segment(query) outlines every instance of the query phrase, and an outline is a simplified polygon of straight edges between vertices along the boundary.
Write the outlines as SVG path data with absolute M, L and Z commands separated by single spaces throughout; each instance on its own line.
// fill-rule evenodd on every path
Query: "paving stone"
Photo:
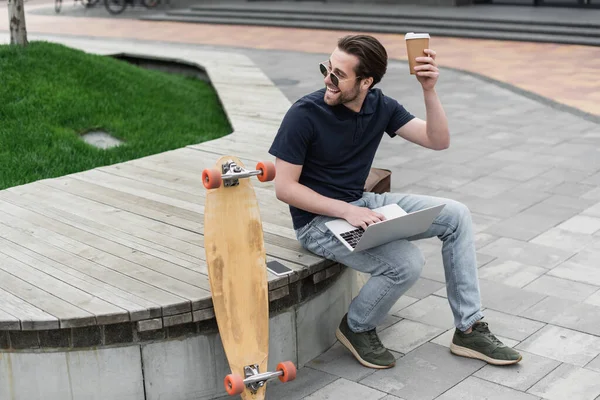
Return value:
M 550 247 L 507 238 L 502 238 L 479 250 L 479 252 L 488 255 L 520 262 L 526 264 L 550 269 L 564 261 L 573 255 L 573 252 L 557 249 Z
M 337 376 L 329 374 L 325 372 L 306 367 L 298 371 L 296 379 L 290 382 L 285 383 L 281 383 L 278 379 L 272 380 L 268 383 L 268 399 L 301 400 L 323 388 L 329 384 L 339 379 Z M 231 395 L 223 398 L 226 399 L 232 399 Z
M 582 214 L 596 217 L 600 217 L 600 202 L 586 209 L 582 212 Z
M 580 183 L 565 182 L 551 189 L 550 192 L 552 193 L 576 197 L 580 196 L 588 192 L 594 188 L 594 186 Z
M 424 278 L 442 283 L 445 283 L 445 277 L 443 263 L 441 255 L 434 257 L 428 257 L 421 273 L 421 277 Z
M 584 303 L 600 307 L 600 290 L 597 291 L 584 300 Z
M 534 266 L 526 265 L 516 261 L 500 259 L 497 259 L 479 269 L 478 274 L 480 279 L 484 279 L 520 288 L 528 284 L 547 272 L 545 268 Z
M 588 177 L 582 181 L 582 183 L 596 186 L 600 186 L 600 172 Z
M 379 336 L 382 342 L 388 349 L 405 354 L 406 354 L 443 332 L 443 329 L 418 322 L 407 320 L 402 320 L 396 324 L 380 332 Z
M 443 189 L 452 190 L 460 187 L 467 184 L 473 180 L 470 178 L 460 177 L 447 174 L 442 175 L 434 173 L 420 182 L 425 186 L 437 189 Z
M 488 199 L 498 196 L 503 192 L 516 186 L 518 182 L 514 180 L 490 176 L 484 176 L 486 177 L 479 178 L 459 188 L 462 193 Z
M 397 301 L 391 309 L 390 308 L 389 314 L 396 315 L 400 311 L 405 308 L 418 301 L 420 299 L 414 298 L 406 295 L 402 295 Z
M 554 297 L 547 297 L 542 301 L 520 314 L 527 318 L 555 325 L 560 326 L 595 335 L 600 335 L 600 307 L 591 304 L 583 303 L 579 303 L 575 301 Z
M 595 202 L 594 200 L 579 198 L 568 196 L 555 194 L 549 197 L 540 203 L 540 204 L 570 208 L 580 211 L 580 212 L 592 206 Z
M 600 356 L 598 356 L 595 358 L 586 365 L 585 366 L 586 369 L 588 369 L 592 370 L 596 372 L 600 372 Z
M 326 372 L 333 375 L 353 381 L 358 381 L 373 373 L 374 369 L 365 367 L 357 361 L 350 351 L 338 341 L 334 346 L 318 357 L 310 361 L 306 366 L 318 370 Z M 392 352 L 397 359 L 401 357 L 402 353 Z
M 598 290 L 599 287 L 550 276 L 542 276 L 523 287 L 525 289 L 543 294 L 548 294 L 552 296 L 578 301 L 583 301 Z
M 430 180 L 429 179 L 430 174 L 422 171 L 403 167 L 393 172 L 391 176 L 391 184 L 395 187 L 400 187 L 409 185 L 418 182 Z
M 517 346 L 516 348 L 545 357 L 583 367 L 600 353 L 600 338 L 595 336 L 556 326 L 548 325 Z
M 532 243 L 559 249 L 569 252 L 579 252 L 587 246 L 594 242 L 594 238 L 588 234 L 580 233 L 562 229 L 557 227 L 548 230 L 530 241 Z
M 394 325 L 402 320 L 403 319 L 399 317 L 388 313 L 381 323 L 379 324 L 377 328 L 378 332 L 388 328 L 389 327 L 393 325 Z
M 430 342 L 449 348 L 455 331 L 454 328 L 447 331 L 433 339 Z M 495 334 L 495 331 L 493 331 L 493 327 L 490 327 L 497 338 L 504 344 L 509 347 L 514 347 L 521 342 L 515 340 L 500 336 Z
M 532 387 L 537 382 L 560 365 L 559 361 L 554 360 L 523 351 L 520 352 L 523 358 L 519 363 L 512 365 L 499 368 L 493 365 L 487 365 L 472 375 L 476 377 L 521 391 L 525 391 Z
M 581 198 L 585 199 L 594 200 L 600 200 L 600 188 L 595 188 L 597 189 L 593 189 L 581 196 Z
M 545 324 L 540 322 L 517 316 L 504 313 L 489 309 L 485 309 L 484 312 L 485 317 L 484 320 L 489 323 L 490 330 L 495 334 L 518 341 L 524 340 L 536 332 L 543 328 Z
M 558 212 L 548 213 L 538 213 L 532 208 L 529 209 L 505 219 L 498 223 L 489 227 L 485 232 L 500 236 L 519 240 L 528 241 L 569 218 Z M 576 214 L 577 210 L 561 208 L 569 211 L 570 216 Z
M 527 391 L 530 393 L 545 398 L 543 399 L 554 400 L 576 399 L 579 400 L 594 400 L 600 393 L 600 374 L 596 372 L 567 364 L 563 364 Z
M 381 399 L 387 395 L 385 392 L 379 391 L 346 379 L 340 378 L 303 399 L 308 400 L 332 400 L 336 399 L 357 400 L 371 399 L 376 400 Z
M 474 377 L 469 377 L 437 398 L 437 400 L 479 400 L 483 398 L 487 400 L 501 400 L 505 399 L 518 400 L 538 400 L 538 397 L 525 393 Z
M 394 368 L 377 371 L 359 382 L 360 383 L 408 400 L 432 400 L 460 382 L 484 365 L 483 361 L 452 355 L 447 348 L 430 343 L 425 343 L 424 345 L 400 359 Z
M 454 326 L 454 318 L 447 299 L 436 296 L 429 296 L 405 308 L 396 314 L 399 316 L 414 321 L 421 322 L 425 324 L 443 329 L 447 329 Z
M 483 307 L 515 315 L 518 315 L 543 299 L 545 296 L 541 294 L 486 280 L 480 278 L 480 290 Z
M 492 176 L 509 179 L 516 180 L 523 182 L 527 181 L 551 169 L 547 166 L 542 166 L 533 164 L 523 163 L 515 163 L 507 166 L 491 174 Z
M 426 297 L 440 289 L 444 284 L 436 281 L 423 278 L 419 278 L 415 284 L 404 294 L 417 299 L 422 299 Z
M 567 230 L 568 231 L 586 234 L 592 234 L 600 230 L 600 218 L 582 215 L 578 215 L 566 221 L 558 226 L 559 229 Z
M 476 233 L 482 232 L 501 221 L 502 219 L 476 213 L 472 213 L 473 232 Z
M 530 199 L 526 197 L 519 199 L 510 199 L 506 191 L 497 197 L 491 198 L 483 198 L 471 197 L 466 203 L 472 212 L 486 215 L 500 219 L 504 219 L 511 215 L 515 214 L 526 209 L 539 200 Z
M 571 260 L 563 263 L 559 266 L 548 272 L 548 275 L 571 280 L 591 284 L 596 286 L 600 286 L 600 269 L 594 266 L 588 265 L 583 265 L 575 262 L 575 257 Z
M 481 253 L 477 252 L 476 255 L 477 263 L 477 267 L 480 268 L 488 264 L 496 259 L 496 257 Z
M 480 232 L 479 233 L 475 233 L 474 237 L 475 241 L 475 246 L 476 250 L 478 250 L 483 247 L 499 239 L 499 236 L 493 235 L 488 233 Z

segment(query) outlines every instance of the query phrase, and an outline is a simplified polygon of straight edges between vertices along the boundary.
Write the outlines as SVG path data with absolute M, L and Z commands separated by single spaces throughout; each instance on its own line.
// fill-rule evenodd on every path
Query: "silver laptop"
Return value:
M 360 227 L 355 227 L 343 219 L 337 219 L 330 221 L 325 224 L 332 233 L 352 252 L 364 250 L 384 244 L 395 240 L 408 238 L 426 231 L 441 211 L 445 205 L 443 204 L 410 213 L 406 213 L 403 209 L 396 204 L 390 204 L 373 210 L 384 215 L 386 220 L 369 225 L 365 231 Z

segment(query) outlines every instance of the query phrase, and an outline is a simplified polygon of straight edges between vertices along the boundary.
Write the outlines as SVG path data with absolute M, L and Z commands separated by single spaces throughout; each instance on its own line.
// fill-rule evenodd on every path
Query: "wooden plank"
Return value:
M 169 244 L 172 238 L 178 244 L 172 244 L 173 248 L 179 249 L 179 245 L 183 246 L 187 244 L 189 246 L 188 250 L 178 250 L 193 255 L 201 252 L 195 250 L 197 233 L 188 229 L 184 229 L 148 216 L 140 215 L 104 204 L 99 202 L 48 186 L 35 185 L 31 184 L 9 189 L 10 192 L 14 191 L 20 196 L 31 196 L 42 199 L 47 203 L 51 203 L 53 207 L 73 213 L 78 216 L 93 216 L 112 225 L 113 218 L 119 222 L 116 226 L 120 229 L 125 229 L 130 226 L 140 227 L 149 231 L 162 243 Z M 63 208 L 63 202 L 67 208 Z
M 64 265 L 57 263 L 10 241 L 0 238 L 0 255 L 4 255 L 9 256 L 17 260 L 66 283 L 78 288 L 107 302 L 127 311 L 129 315 L 128 320 L 134 321 L 149 318 L 149 314 L 146 309 L 132 300 L 140 300 L 134 296 L 119 289 L 106 284 L 94 278 L 90 277 Z M 96 314 L 96 318 L 99 324 L 117 322 L 112 319 L 110 315 L 104 315 Z
M 85 258 L 64 250 L 60 247 L 54 246 L 47 242 L 44 237 L 37 238 L 30 232 L 19 231 L 0 224 L 0 237 L 15 243 L 26 244 L 27 248 L 56 262 L 65 265 L 124 291 L 134 295 L 142 301 L 141 305 L 146 307 L 150 318 L 169 313 L 174 305 L 190 305 L 185 299 L 140 281 L 137 277 L 124 274 L 117 270 L 110 269 L 99 264 L 92 259 Z M 183 309 L 186 307 L 177 307 L 171 313 L 176 314 L 179 309 Z
M 92 171 L 88 171 L 84 174 L 73 175 L 74 178 L 93 184 L 137 196 L 160 203 L 203 214 L 204 213 L 205 189 L 190 188 L 187 192 L 176 190 L 172 190 L 166 187 L 170 179 L 163 174 L 158 178 L 149 178 L 150 183 L 142 175 L 125 172 L 121 169 L 112 171 L 107 169 Z M 265 231 L 278 234 L 292 239 L 296 239 L 287 205 L 283 206 L 281 202 L 276 199 L 273 191 L 267 191 L 260 196 L 261 216 L 263 216 L 263 227 Z
M 151 240 L 146 240 L 120 231 L 109 224 L 102 224 L 89 219 L 81 218 L 67 212 L 61 211 L 51 207 L 39 207 L 39 202 L 27 201 L 27 197 L 23 196 L 11 196 L 4 193 L 0 192 L 0 199 L 20 207 L 34 212 L 48 218 L 107 240 L 135 250 L 141 253 L 140 257 L 151 256 L 153 261 L 156 259 L 163 260 L 171 264 L 188 269 L 194 270 L 199 259 L 192 257 L 180 257 L 183 253 L 178 253 L 166 248 L 159 244 L 159 238 L 151 238 Z M 201 287 L 202 280 L 197 286 Z
M 30 210 L 23 206 L 18 206 L 0 199 L 0 205 L 4 213 L 10 214 L 23 219 L 20 221 L 12 220 L 15 227 L 26 227 L 24 220 L 45 230 L 49 230 L 65 237 L 72 238 L 90 247 L 124 259 L 174 278 L 186 283 L 186 290 L 188 284 L 207 290 L 209 286 L 206 281 L 206 277 L 189 269 L 155 257 L 141 251 L 138 245 L 131 247 L 103 237 L 108 235 L 101 231 L 97 231 L 103 236 L 99 236 L 77 228 L 71 225 Z M 195 265 L 188 264 L 193 268 Z
M 96 323 L 95 316 L 21 279 L 0 269 L 0 288 L 8 292 L 26 302 L 36 308 L 51 315 L 58 320 L 60 328 L 95 325 Z M 37 315 L 43 317 L 39 312 Z M 42 328 L 46 330 L 52 328 Z
M 13 330 L 21 330 L 21 323 L 19 319 L 13 315 L 5 311 L 0 308 L 0 331 Z M 1 303 L 0 306 L 1 308 Z
M 71 201 L 75 197 L 61 191 L 62 196 L 50 195 L 46 192 L 33 195 L 22 189 L 15 193 L 8 191 L 0 192 L 0 199 L 27 209 L 94 234 L 114 241 L 118 240 L 121 244 L 138 249 L 159 258 L 163 258 L 175 264 L 191 269 L 195 269 L 197 263 L 202 260 L 197 257 L 203 252 L 203 248 L 139 226 L 129 220 L 124 220 L 122 215 L 116 216 L 106 213 L 102 217 L 91 211 L 84 212 Z M 40 206 L 40 200 L 44 200 L 42 206 Z
M 4 290 L 6 282 L 0 279 L 0 310 L 12 315 L 18 316 L 22 330 L 40 330 L 59 329 L 60 325 L 58 319 L 54 316 L 32 305 L 26 301 L 8 291 Z
M 204 224 L 204 197 L 198 191 L 198 195 L 192 199 L 189 194 L 176 191 L 128 178 L 121 177 L 117 175 L 101 172 L 103 171 L 87 171 L 89 173 L 73 175 L 73 178 L 117 192 L 131 201 L 134 201 L 132 196 L 143 199 L 135 202 L 152 202 L 154 208 L 160 211 L 162 207 L 167 207 L 170 213 L 176 213 L 180 216 L 186 218 L 191 218 Z M 283 235 L 290 238 L 296 238 L 293 229 L 280 225 L 289 221 L 288 217 L 273 213 L 268 213 L 263 211 L 267 221 L 263 221 L 263 229 L 268 232 Z M 268 197 L 262 195 L 262 200 L 269 199 Z M 184 200 L 177 198 L 182 196 Z M 98 187 L 98 191 L 103 190 Z
M 70 309 L 68 314 L 59 313 L 55 314 L 60 322 L 61 328 L 70 328 L 80 326 L 96 325 L 96 314 L 107 316 L 109 321 L 124 322 L 129 320 L 129 314 L 124 310 L 57 279 L 8 256 L 0 254 L 0 270 L 12 275 L 24 281 L 40 290 L 54 297 L 44 296 L 35 297 L 30 303 L 43 310 L 50 310 L 53 305 L 48 305 L 47 300 L 57 298 L 83 312 L 77 312 Z
M 0 192 L 1 199 L 34 211 L 49 217 L 72 225 L 80 229 L 86 230 L 88 226 L 98 228 L 88 231 L 100 235 L 113 232 L 117 229 L 130 229 L 132 234 L 142 237 L 147 237 L 144 233 L 146 230 L 138 226 L 140 221 L 149 221 L 155 224 L 157 222 L 129 214 L 125 214 L 136 218 L 127 219 L 121 214 L 111 219 L 113 212 L 102 212 L 101 205 L 69 194 L 51 189 L 42 192 L 34 191 L 35 195 L 29 193 L 34 185 L 26 185 L 21 187 Z M 198 258 L 193 257 L 194 265 L 193 269 L 206 274 L 205 251 L 203 247 L 195 245 L 194 253 Z M 289 261 L 269 256 L 267 261 L 278 260 L 302 275 L 303 266 Z M 269 287 L 273 289 L 282 286 L 281 278 L 269 272 Z M 282 243 L 284 248 L 286 243 L 291 243 L 292 250 L 303 251 L 298 242 L 289 240 L 276 236 L 275 238 Z M 78 215 L 85 215 L 94 216 L 101 214 L 97 218 L 101 224 Z M 170 236 L 160 234 L 159 242 L 173 240 Z M 85 203 L 97 204 L 98 209 L 89 209 Z M 190 236 L 191 240 L 196 239 L 196 244 L 198 236 L 185 230 Z M 153 239 L 157 237 L 158 233 L 152 233 L 149 238 Z M 180 257 L 182 253 L 173 250 L 173 253 Z M 158 244 L 151 244 L 159 249 L 163 247 Z M 38 205 L 43 199 L 44 208 Z M 52 207 L 47 206 L 52 203 Z
M 74 179 L 67 177 L 58 179 L 38 182 L 40 185 L 49 187 L 64 191 L 73 195 L 96 202 L 100 204 L 110 206 L 132 214 L 141 216 L 164 223 L 166 225 L 196 233 L 202 233 L 202 225 L 196 220 L 187 219 L 171 213 L 160 212 L 153 209 L 139 206 L 134 203 L 119 198 L 113 197 L 102 192 L 97 191 L 95 186 L 79 180 Z
M 52 220 L 5 202 L 0 200 L 0 217 L 5 225 L 18 229 L 27 230 L 35 237 L 43 239 L 56 246 L 85 258 L 89 258 L 100 264 L 127 274 L 149 284 L 186 299 L 187 301 L 171 308 L 183 308 L 183 312 L 187 311 L 191 304 L 193 309 L 203 308 L 202 302 L 208 296 L 209 291 L 186 282 L 201 282 L 207 276 L 166 263 L 142 253 L 138 253 L 116 243 L 111 242 Z M 34 220 L 36 224 L 45 224 L 48 228 L 25 221 L 25 217 Z M 16 215 L 8 215 L 7 210 Z
M 143 207 L 149 200 L 129 195 L 119 191 L 106 188 L 102 191 L 100 186 L 67 177 L 40 183 L 63 189 L 75 194 L 108 204 L 114 207 L 125 209 L 129 211 L 148 216 L 187 229 L 200 233 L 202 232 L 198 219 L 202 219 L 202 214 L 194 213 L 184 210 L 179 211 L 176 207 L 164 206 L 169 210 L 162 210 L 162 212 L 151 212 Z M 300 254 L 266 243 L 267 251 L 271 255 L 282 257 L 290 256 L 289 260 L 295 262 L 300 262 L 307 267 L 313 264 L 320 264 L 323 259 L 305 252 Z M 153 208 L 161 209 L 156 203 Z M 138 204 L 133 208 L 132 204 Z M 192 218 L 194 223 L 189 222 Z
M 0 254 L 0 269 L 23 280 L 28 283 L 44 291 L 52 294 L 58 298 L 94 316 L 99 315 L 107 316 L 113 319 L 109 323 L 125 322 L 129 320 L 129 314 L 123 309 L 96 297 L 64 282 L 51 275 L 45 273 L 7 255 Z M 60 320 L 62 326 L 64 321 Z

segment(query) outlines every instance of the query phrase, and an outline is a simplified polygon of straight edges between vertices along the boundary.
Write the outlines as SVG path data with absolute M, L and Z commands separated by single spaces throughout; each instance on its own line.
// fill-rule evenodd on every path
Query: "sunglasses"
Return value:
M 321 73 L 322 73 L 323 77 L 327 77 L 329 75 L 332 82 L 334 86 L 339 87 L 339 82 L 341 81 L 351 79 L 349 78 L 341 78 L 337 76 L 334 72 L 330 70 L 328 66 L 324 63 L 320 63 L 319 66 Z M 354 79 L 358 79 L 361 77 L 359 76 L 358 76 Z

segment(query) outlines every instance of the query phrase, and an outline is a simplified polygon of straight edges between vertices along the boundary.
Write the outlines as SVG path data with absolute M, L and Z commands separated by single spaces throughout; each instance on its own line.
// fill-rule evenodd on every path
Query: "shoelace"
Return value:
M 368 331 L 368 338 L 372 349 L 379 349 L 384 346 L 383 345 L 378 336 L 375 330 L 370 330 L 372 331 Z
M 488 324 L 484 322 L 480 322 L 473 327 L 473 329 L 483 334 L 487 337 L 491 339 L 493 343 L 499 346 L 503 346 L 503 343 L 493 335 L 490 331 L 488 327 Z

